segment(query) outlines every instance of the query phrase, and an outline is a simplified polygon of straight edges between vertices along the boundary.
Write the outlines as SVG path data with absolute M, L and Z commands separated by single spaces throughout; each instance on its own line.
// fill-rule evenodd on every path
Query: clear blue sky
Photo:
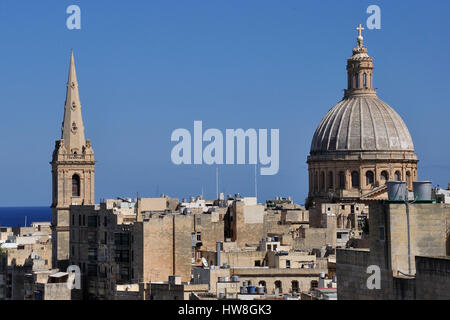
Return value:
M 1 0 L 0 5 L 0 100 L 2 115 L 0 130 L 0 206 L 29 205 L 51 205 L 51 169 L 49 163 L 55 142 L 60 136 L 70 49 L 74 49 L 87 139 L 92 140 L 96 158 L 96 199 L 121 196 L 155 196 L 157 191 L 178 197 L 200 194 L 203 186 L 205 198 L 213 198 L 215 194 L 215 166 L 176 166 L 170 162 L 171 132 L 178 127 L 192 130 L 194 120 L 202 120 L 205 128 L 280 128 L 280 170 L 276 176 L 258 176 L 260 201 L 277 196 L 291 196 L 301 204 L 307 195 L 307 157 L 312 136 L 323 115 L 341 99 L 346 82 L 345 64 L 356 41 L 355 25 L 366 22 L 368 4 L 379 4 L 382 13 L 381 30 L 365 30 L 365 43 L 375 63 L 374 81 L 379 97 L 391 105 L 404 119 L 411 132 L 419 159 L 419 177 L 445 186 L 450 180 L 449 116 L 450 82 L 449 1 L 268 1 L 264 0 L 226 1 L 207 0 L 189 1 L 75 1 Z M 220 166 L 220 190 L 226 192 L 253 196 L 253 166 Z M 66 7 L 71 4 L 80 5 L 82 12 L 82 29 L 70 31 L 66 27 Z

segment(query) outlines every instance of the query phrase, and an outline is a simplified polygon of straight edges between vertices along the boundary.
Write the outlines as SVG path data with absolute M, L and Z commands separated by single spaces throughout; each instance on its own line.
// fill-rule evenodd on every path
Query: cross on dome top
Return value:
M 360 24 L 359 25 L 356 29 L 358 31 L 358 35 L 357 40 L 358 48 L 362 48 L 363 46 L 363 42 L 362 31 L 366 29 Z

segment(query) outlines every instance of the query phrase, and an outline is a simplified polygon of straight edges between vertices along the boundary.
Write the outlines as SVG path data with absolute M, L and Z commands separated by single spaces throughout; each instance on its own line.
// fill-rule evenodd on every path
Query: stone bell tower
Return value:
M 91 205 L 95 203 L 94 196 L 94 181 L 95 165 L 94 154 L 90 140 L 85 139 L 83 124 L 73 52 L 71 52 L 69 72 L 62 128 L 61 140 L 56 141 L 51 163 L 52 169 L 52 217 L 53 265 L 65 271 L 68 265 L 69 258 L 70 226 L 70 205 Z

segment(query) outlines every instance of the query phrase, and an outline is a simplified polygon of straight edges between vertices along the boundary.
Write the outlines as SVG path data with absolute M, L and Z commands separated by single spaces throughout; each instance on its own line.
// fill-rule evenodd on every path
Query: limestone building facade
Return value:
M 338 300 L 368 300 L 377 299 L 388 300 L 397 299 L 401 300 L 428 299 L 449 299 L 450 295 L 449 282 L 450 284 L 450 260 L 446 254 L 448 243 L 448 236 L 446 228 L 450 221 L 450 206 L 446 204 L 438 204 L 430 202 L 408 204 L 385 201 L 375 201 L 370 205 L 369 234 L 368 248 L 354 249 L 336 249 L 336 268 L 338 283 Z M 374 271 L 368 272 L 368 268 L 379 267 L 379 288 L 368 288 L 368 280 Z

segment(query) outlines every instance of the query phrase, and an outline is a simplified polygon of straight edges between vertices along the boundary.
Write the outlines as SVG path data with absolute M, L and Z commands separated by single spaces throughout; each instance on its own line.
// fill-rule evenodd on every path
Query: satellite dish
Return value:
M 206 259 L 203 257 L 202 258 L 202 263 L 204 267 L 208 267 L 208 263 Z

